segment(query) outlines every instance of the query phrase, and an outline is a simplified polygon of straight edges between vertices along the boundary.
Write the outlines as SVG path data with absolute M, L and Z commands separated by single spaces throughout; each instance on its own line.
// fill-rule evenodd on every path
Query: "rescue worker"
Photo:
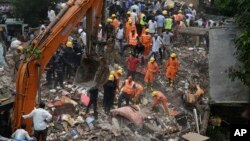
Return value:
M 159 69 L 158 65 L 155 61 L 155 58 L 153 57 L 151 57 L 150 60 L 147 65 L 145 69 L 146 70 L 144 80 L 145 84 L 146 82 L 146 87 L 144 88 L 151 87 L 151 91 L 153 89 L 152 87 L 154 79 L 155 76 Z
M 129 104 L 129 102 L 134 95 L 135 93 L 135 82 L 133 81 L 131 76 L 129 76 L 125 81 L 122 88 L 121 93 L 118 98 L 118 108 L 120 108 L 123 101 L 125 98 L 126 104 L 127 107 Z
M 108 80 L 103 86 L 104 91 L 103 104 L 104 109 L 105 113 L 109 114 L 110 113 L 110 109 L 111 109 L 114 103 L 115 94 L 116 88 L 114 81 L 114 77 L 113 75 L 109 75 Z
M 73 72 L 72 68 L 73 70 L 74 58 L 75 54 L 73 48 L 73 43 L 70 41 L 69 40 L 66 44 L 66 48 L 64 49 L 63 60 L 64 58 L 65 68 L 65 74 L 66 72 L 65 76 L 67 76 L 64 78 L 70 79 L 72 75 L 72 70 Z
M 142 34 L 142 29 L 146 24 L 146 16 L 144 11 L 142 12 L 141 12 L 140 16 L 140 20 L 138 28 L 138 35 L 141 36 Z
M 94 116 L 97 120 L 98 116 L 97 107 L 98 93 L 98 88 L 96 83 L 93 87 L 88 90 L 89 95 L 90 99 L 89 103 L 86 109 L 86 113 L 87 115 L 89 113 L 89 109 L 92 104 L 93 104 L 94 114 Z
M 142 34 L 141 38 L 140 36 L 140 42 L 143 44 L 144 48 L 144 53 L 143 51 L 144 58 L 147 58 L 151 50 L 152 46 L 152 37 L 149 33 L 149 29 L 146 29 L 145 32 L 145 34 Z
M 117 19 L 115 14 L 112 14 L 112 25 L 114 26 L 114 30 L 118 30 L 116 29 L 118 28 L 120 23 L 118 19 Z
M 109 18 L 106 20 L 107 24 L 106 22 L 106 27 L 104 29 L 105 31 L 104 32 L 106 36 L 106 39 L 108 39 L 113 36 L 114 36 L 114 33 L 115 29 L 112 23 L 112 19 Z
M 167 98 L 166 97 L 162 92 L 158 91 L 153 91 L 152 93 L 152 97 L 153 97 L 151 110 L 153 110 L 155 107 L 156 106 L 160 103 L 162 104 L 164 112 L 168 115 L 169 115 L 169 112 L 167 104 Z
M 52 119 L 52 115 L 49 112 L 44 109 L 45 108 L 45 104 L 46 103 L 42 102 L 39 104 L 39 108 L 34 109 L 31 113 L 21 116 L 25 119 L 28 118 L 32 118 L 33 120 L 34 132 L 34 136 L 38 141 L 46 141 L 47 134 L 47 130 L 48 122 Z M 41 136 L 41 140 L 40 139 Z
M 138 66 L 138 65 L 140 62 L 140 61 L 136 56 L 135 54 L 131 54 L 127 61 L 128 65 L 128 76 L 132 76 L 132 79 L 135 80 L 136 70 Z
M 58 61 L 57 63 L 56 61 L 55 68 L 56 78 L 55 83 L 55 87 L 59 86 L 58 85 L 62 88 L 64 88 L 63 83 L 63 79 L 64 81 L 63 76 L 63 62 L 62 61 Z
M 138 44 L 138 42 L 139 38 L 137 33 L 135 33 L 135 30 L 132 30 L 130 34 L 129 33 L 128 43 L 130 47 L 130 52 L 134 53 L 135 55 L 136 51 L 136 47 Z
M 120 91 L 120 78 L 123 72 L 123 70 L 121 68 L 119 69 L 115 72 L 112 72 L 110 73 L 114 75 L 114 79 L 116 88 L 116 90 Z
M 171 88 L 172 87 L 173 87 L 174 80 L 176 76 L 177 71 L 178 73 L 179 67 L 179 62 L 177 58 L 175 57 L 177 56 L 176 53 L 172 53 L 170 56 L 170 57 L 166 62 L 166 77 L 168 81 L 167 83 L 169 83 Z
M 135 104 L 139 104 L 141 100 L 143 90 L 144 90 L 142 85 L 137 83 L 135 85 L 135 91 L 134 100 Z
M 125 37 L 128 42 L 129 40 L 129 36 L 132 30 L 134 30 L 136 33 L 137 31 L 136 27 L 133 23 L 132 25 L 132 21 L 130 18 L 126 24 L 126 28 L 125 26 L 126 30 L 125 31 L 126 37 Z
M 165 25 L 164 29 L 168 31 L 171 31 L 173 26 L 173 20 L 169 15 L 168 17 L 166 12 L 163 14 L 166 16 L 164 25 Z

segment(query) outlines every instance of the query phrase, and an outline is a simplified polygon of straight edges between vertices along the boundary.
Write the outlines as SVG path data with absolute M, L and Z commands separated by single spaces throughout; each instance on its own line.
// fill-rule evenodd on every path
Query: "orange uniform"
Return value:
M 129 39 L 128 42 L 129 40 L 128 44 L 134 46 L 136 46 L 138 42 L 137 40 L 138 36 L 137 32 L 136 34 L 135 32 L 134 36 L 131 32 L 129 35 Z
M 135 25 L 133 24 L 129 24 L 127 21 L 126 26 L 126 31 L 125 32 L 127 41 L 128 41 L 129 35 L 133 29 L 134 31 L 135 29 L 135 33 L 137 33 L 137 30 Z
M 144 80 L 146 83 L 151 83 L 151 85 L 154 79 L 154 75 L 158 72 L 159 68 L 157 63 L 155 62 L 148 62 L 147 66 L 146 67 L 146 71 L 145 75 Z
M 135 94 L 135 87 L 134 89 L 135 82 L 133 81 L 129 82 L 128 78 L 126 81 L 125 79 L 125 84 L 123 88 L 122 87 L 122 92 L 123 92 L 129 95 L 134 96 Z
M 177 72 L 179 69 L 179 62 L 177 58 L 174 59 L 170 57 L 166 63 L 167 68 L 166 69 L 166 75 L 167 79 L 175 80 L 174 79 L 175 77 Z
M 160 103 L 161 103 L 165 111 L 165 112 L 168 111 L 167 107 L 168 109 L 167 104 L 167 99 L 165 95 L 161 92 L 159 91 L 155 91 L 157 92 L 155 96 L 153 97 L 152 104 L 152 108 L 153 108 Z
M 152 37 L 149 33 L 148 35 L 146 34 L 142 34 L 141 38 L 140 36 L 140 41 L 144 46 L 144 55 L 145 57 L 148 56 L 151 50 L 152 44 Z
M 136 103 L 138 103 L 142 94 L 143 90 L 144 89 L 142 85 L 138 84 L 136 84 L 135 94 L 134 98 Z
M 116 30 L 118 28 L 120 23 L 119 20 L 118 21 L 115 17 L 112 22 L 112 24 Z

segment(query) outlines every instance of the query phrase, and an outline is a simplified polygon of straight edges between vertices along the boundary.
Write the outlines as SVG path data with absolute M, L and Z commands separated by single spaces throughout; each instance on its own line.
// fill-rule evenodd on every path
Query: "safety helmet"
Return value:
M 110 75 L 114 75 L 115 73 L 115 71 L 111 71 L 110 74 Z
M 116 14 L 113 14 L 110 16 L 115 17 L 116 17 Z
M 165 15 L 167 15 L 167 11 L 165 10 L 163 10 L 162 14 Z
M 168 7 L 170 8 L 174 8 L 174 4 L 175 6 L 174 2 L 170 2 L 172 3 L 169 3 Z
M 129 18 L 128 23 L 132 23 L 132 19 L 130 19 Z
M 73 48 L 73 43 L 70 41 L 69 40 L 66 44 L 67 47 Z
M 24 49 L 23 46 L 18 46 L 17 49 L 21 51 Z
M 189 7 L 193 7 L 193 4 L 191 3 L 190 2 Z
M 127 14 L 130 15 L 132 13 L 129 11 L 127 11 Z
M 80 28 L 79 30 L 78 28 L 78 32 L 79 34 L 84 30 Z
M 182 13 L 182 10 L 179 10 L 178 13 Z
M 150 62 L 154 62 L 155 60 L 154 56 L 153 58 L 152 56 L 150 59 Z
M 108 80 L 109 80 L 113 81 L 114 79 L 114 75 L 109 75 Z
M 99 27 L 102 27 L 102 24 L 99 24 Z
M 109 18 L 105 21 L 110 22 L 112 22 L 112 20 L 113 19 Z
M 119 69 L 118 68 L 117 73 L 122 74 L 123 72 L 123 70 L 122 69 Z
M 151 94 L 152 96 L 156 96 L 157 95 L 157 91 L 153 91 Z
M 176 53 L 171 53 L 170 57 L 171 56 L 172 57 L 176 57 L 177 56 Z
M 149 31 L 148 27 L 145 31 L 145 32 L 149 32 Z

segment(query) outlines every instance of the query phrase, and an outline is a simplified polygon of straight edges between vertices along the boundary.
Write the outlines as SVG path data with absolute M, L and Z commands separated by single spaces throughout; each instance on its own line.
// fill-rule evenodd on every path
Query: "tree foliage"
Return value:
M 15 17 L 21 19 L 23 19 L 25 23 L 26 23 L 32 26 L 36 26 L 41 22 L 39 21 L 43 20 L 47 18 L 47 9 L 49 5 L 50 0 L 12 0 L 12 3 L 14 6 Z
M 240 62 L 236 65 L 228 69 L 230 71 L 229 75 L 233 80 L 236 78 L 240 79 L 243 83 L 249 86 L 250 86 L 250 0 L 236 0 L 238 1 L 232 0 L 215 0 L 215 6 L 222 9 L 219 10 L 224 11 L 221 13 L 228 13 L 224 15 L 226 15 L 231 14 L 235 16 L 236 21 L 240 27 L 241 28 L 241 32 L 239 35 L 234 41 L 236 48 L 236 50 L 235 55 Z

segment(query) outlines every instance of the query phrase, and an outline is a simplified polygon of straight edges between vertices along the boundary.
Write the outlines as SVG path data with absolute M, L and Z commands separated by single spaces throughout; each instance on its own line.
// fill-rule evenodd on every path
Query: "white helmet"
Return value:
M 78 29 L 78 33 L 80 34 L 83 30 L 84 29 Z

